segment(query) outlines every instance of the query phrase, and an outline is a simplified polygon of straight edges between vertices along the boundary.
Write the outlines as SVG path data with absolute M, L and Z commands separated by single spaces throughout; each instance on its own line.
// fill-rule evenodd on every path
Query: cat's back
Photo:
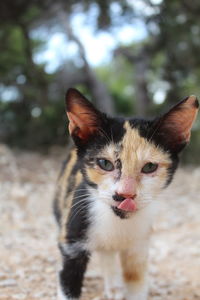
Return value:
M 60 225 L 62 223 L 62 219 L 64 218 L 66 219 L 71 207 L 73 197 L 75 190 L 77 186 L 81 182 L 82 178 L 82 173 L 81 175 L 80 169 L 77 158 L 77 153 L 75 148 L 71 146 L 68 151 L 66 160 L 64 161 L 58 178 L 54 202 L 54 213 L 57 221 Z

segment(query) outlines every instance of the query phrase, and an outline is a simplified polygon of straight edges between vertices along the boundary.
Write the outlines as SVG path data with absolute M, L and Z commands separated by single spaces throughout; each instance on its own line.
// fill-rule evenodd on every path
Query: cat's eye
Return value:
M 146 174 L 151 173 L 152 173 L 157 170 L 158 166 L 158 164 L 156 163 L 149 162 L 145 164 L 141 171 L 141 172 Z
M 108 160 L 101 158 L 99 159 L 97 159 L 97 163 L 100 168 L 107 171 L 112 171 L 114 170 L 114 166 L 112 162 Z

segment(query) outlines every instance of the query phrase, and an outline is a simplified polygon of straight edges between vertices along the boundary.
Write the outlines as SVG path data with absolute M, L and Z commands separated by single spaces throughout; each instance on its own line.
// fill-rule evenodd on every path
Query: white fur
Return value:
M 103 269 L 104 280 L 105 284 L 105 293 L 106 299 L 119 300 L 125 299 L 128 300 L 147 300 L 147 284 L 136 286 L 138 285 L 125 286 L 122 279 L 121 272 L 121 266 L 116 261 L 116 252 L 120 253 L 122 251 L 128 250 L 132 253 L 134 253 L 135 258 L 141 260 L 146 257 L 147 253 L 149 238 L 149 234 L 156 209 L 155 210 L 156 205 L 153 202 L 144 208 L 136 212 L 134 212 L 130 218 L 122 219 L 115 215 L 109 204 L 102 200 L 92 198 L 93 203 L 90 208 L 91 224 L 88 236 L 89 250 L 91 251 L 96 250 L 100 252 L 100 256 L 101 258 L 100 263 Z
M 116 216 L 109 205 L 99 199 L 95 199 L 95 202 L 93 199 L 93 205 L 91 205 L 90 212 L 91 220 L 92 224 L 91 224 L 88 236 L 89 248 L 93 250 L 111 251 L 110 250 L 116 251 L 125 250 L 131 248 L 134 244 L 136 247 L 138 239 L 140 241 L 144 239 L 148 233 L 150 229 L 155 211 L 155 203 L 152 203 L 146 207 L 138 211 L 134 212 L 130 218 L 124 219 L 119 218 L 121 217 Z
M 100 264 L 104 278 L 104 292 L 106 299 L 117 300 L 123 300 L 125 296 L 125 292 L 124 287 L 121 270 L 121 266 L 118 253 L 116 251 L 115 253 L 108 251 L 101 251 L 100 253 L 99 251 Z
M 146 281 L 143 281 L 145 282 L 141 285 L 133 284 L 127 285 L 127 287 L 126 300 L 147 300 L 148 296 L 148 285 Z
M 65 295 L 64 294 L 60 286 L 61 285 L 58 285 L 57 294 L 57 300 L 78 300 L 78 298 L 70 298 Z
M 80 252 L 82 250 L 86 250 L 86 247 L 85 242 L 75 242 L 72 244 L 62 244 L 61 246 L 63 251 L 65 255 L 67 255 L 71 258 L 75 258 Z

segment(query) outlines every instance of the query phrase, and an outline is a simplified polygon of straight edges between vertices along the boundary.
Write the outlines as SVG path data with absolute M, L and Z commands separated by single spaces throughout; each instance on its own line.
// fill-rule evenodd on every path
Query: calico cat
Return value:
M 156 210 L 157 198 L 161 191 L 168 186 L 178 165 L 178 155 L 189 141 L 191 128 L 197 114 L 199 104 L 195 96 L 190 96 L 176 105 L 164 115 L 153 120 L 112 118 L 99 111 L 80 93 L 74 89 L 69 89 L 66 96 L 66 110 L 69 120 L 69 131 L 75 145 L 71 150 L 63 166 L 58 182 L 58 186 L 54 204 L 55 215 L 60 228 L 59 245 L 62 257 L 62 268 L 59 274 L 59 282 L 58 299 L 72 300 L 80 299 L 83 279 L 92 251 L 97 251 L 100 256 L 100 260 L 105 282 L 105 299 L 120 300 L 146 300 L 148 293 L 147 265 L 149 240 L 153 218 Z

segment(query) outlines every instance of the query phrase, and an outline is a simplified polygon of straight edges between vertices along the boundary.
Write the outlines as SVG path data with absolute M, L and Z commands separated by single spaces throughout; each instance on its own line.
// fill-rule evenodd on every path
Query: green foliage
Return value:
M 134 74 L 134 66 L 128 63 L 122 56 L 117 59 L 113 60 L 111 64 L 102 66 L 96 69 L 96 71 L 100 79 L 106 83 L 113 98 L 114 104 L 115 102 L 116 112 L 120 114 L 129 116 L 134 114 L 135 112 L 134 106 L 134 102 L 137 101 L 134 94 L 133 82 Z
M 4 78 L 4 83 L 8 82 L 8 83 L 13 81 L 17 75 L 22 73 L 23 67 L 26 63 L 26 59 L 24 55 L 22 55 L 23 53 L 23 37 L 20 28 L 16 26 L 15 27 L 11 26 L 6 26 L 0 30 L 0 41 L 1 39 L 0 48 L 1 53 L 0 58 L 0 74 L 1 78 Z
M 96 15 L 87 21 L 94 30 L 103 30 L 112 32 L 113 28 L 120 28 L 124 24 L 132 24 L 138 18 L 146 23 L 148 35 L 143 41 L 133 43 L 126 47 L 118 45 L 123 50 L 121 55 L 114 55 L 111 62 L 96 69 L 97 79 L 105 83 L 115 102 L 116 113 L 128 116 L 137 114 L 139 98 L 137 92 L 138 74 L 137 63 L 147 60 L 146 68 L 143 75 L 146 80 L 144 88 L 146 88 L 148 98 L 153 100 L 157 91 L 160 89 L 166 93 L 166 101 L 158 105 L 153 101 L 148 102 L 148 113 L 153 116 L 163 112 L 178 101 L 190 94 L 200 95 L 200 58 L 199 54 L 200 46 L 199 36 L 200 32 L 200 2 L 196 0 L 192 1 L 181 1 L 177 0 L 171 1 L 163 0 L 157 5 L 150 5 L 151 1 L 144 0 L 143 2 L 151 13 L 147 13 L 148 9 L 139 11 L 134 1 L 92 0 L 77 1 L 73 0 L 67 1 L 58 0 L 56 4 L 63 6 L 70 17 L 78 10 L 83 11 L 90 16 L 90 9 L 95 6 L 97 10 Z M 70 78 L 75 78 L 74 83 L 86 96 L 90 94 L 89 85 L 87 81 L 84 66 L 76 66 L 76 61 L 80 61 L 80 52 L 72 58 L 63 62 L 63 66 L 51 75 L 45 71 L 45 66 L 34 63 L 34 55 L 40 51 L 46 44 L 39 38 L 33 38 L 30 32 L 34 29 L 38 29 L 42 26 L 55 32 L 63 27 L 58 18 L 55 7 L 55 1 L 22 0 L 2 1 L 0 5 L 0 79 L 0 136 L 2 140 L 13 146 L 33 148 L 40 147 L 46 147 L 55 143 L 63 144 L 66 140 L 65 128 L 66 118 L 64 110 L 64 93 L 68 85 L 71 85 Z M 198 119 L 192 134 L 192 140 L 183 157 L 183 161 L 189 163 L 200 163 L 200 119 Z M 7 103 L 2 95 L 8 87 L 15 87 L 18 93 Z M 129 57 L 124 54 L 128 49 Z M 111 9 L 115 6 L 115 10 Z
M 28 106 L 24 105 L 20 103 L 1 103 L 0 108 L 0 116 L 1 121 L 0 123 L 2 131 L 7 133 L 4 141 L 12 146 L 23 147 L 30 149 L 45 147 L 49 146 L 53 144 L 62 144 L 66 142 L 67 138 L 66 139 L 67 133 L 66 126 L 67 122 L 65 113 L 64 109 L 63 100 L 61 100 L 54 103 L 50 103 L 42 110 L 36 106 L 36 108 L 42 113 L 37 116 L 32 114 L 34 107 L 31 112 Z

